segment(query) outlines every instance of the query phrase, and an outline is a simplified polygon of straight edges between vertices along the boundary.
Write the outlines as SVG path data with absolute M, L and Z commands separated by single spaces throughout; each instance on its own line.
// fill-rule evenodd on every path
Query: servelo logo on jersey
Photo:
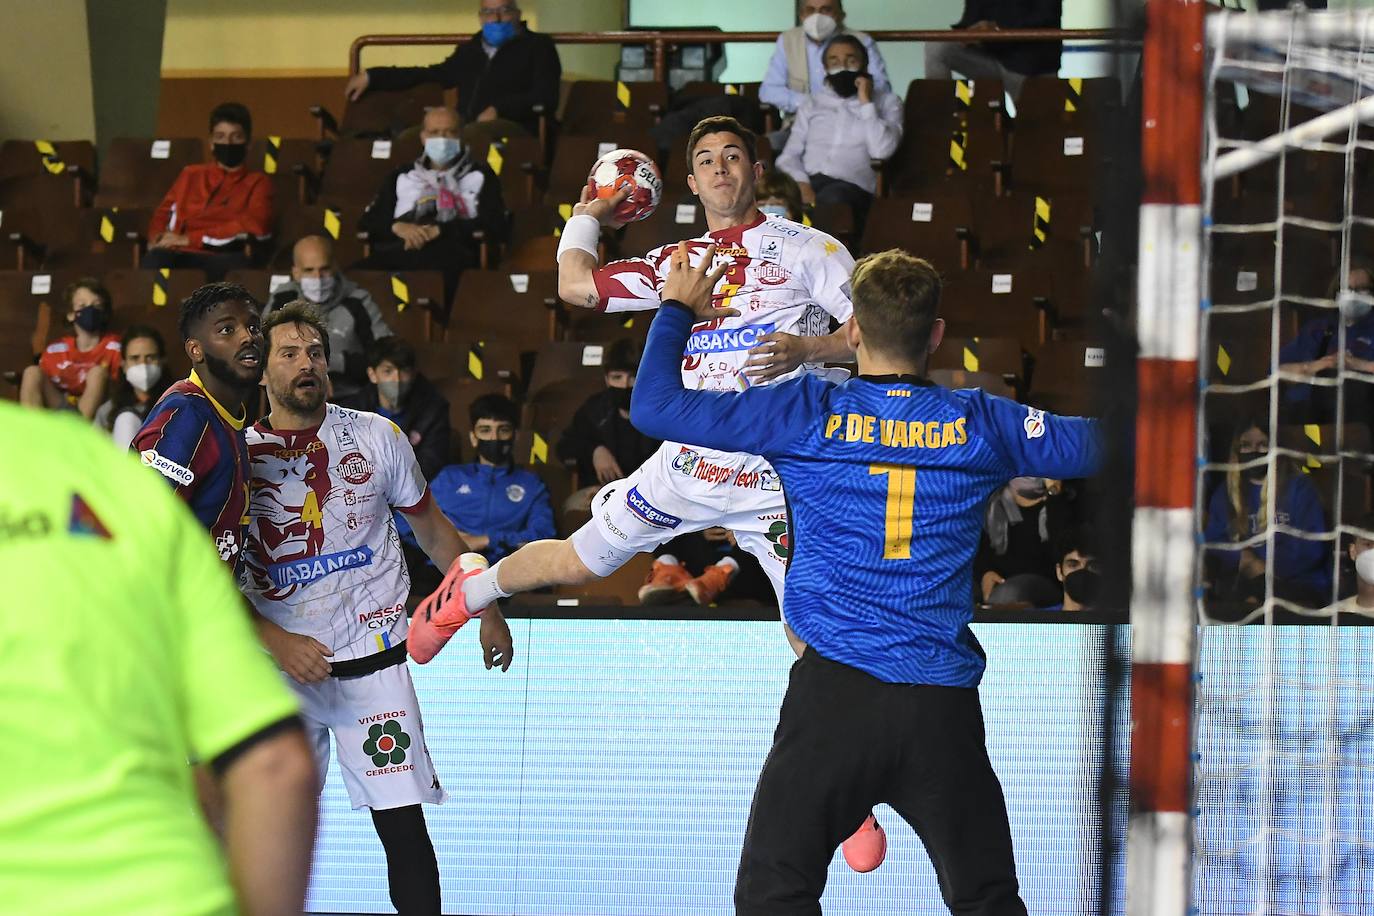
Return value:
M 689 337 L 685 353 L 691 355 L 720 352 L 731 352 L 751 349 L 757 345 L 762 337 L 774 331 L 776 327 L 775 322 L 731 328 L 709 328 L 694 332 Z
M 269 565 L 267 571 L 276 588 L 283 589 L 293 585 L 306 585 L 338 572 L 370 566 L 375 552 L 367 545 L 355 549 Z
M 1028 440 L 1043 437 L 1046 429 L 1044 411 L 1036 408 L 1028 408 L 1028 413 L 1023 422 L 1024 431 Z
M 189 486 L 196 480 L 195 474 L 190 470 L 158 453 L 155 449 L 146 449 L 140 452 L 141 462 L 146 466 L 152 467 L 169 479 L 184 486 Z
M 354 451 L 342 457 L 336 468 L 341 477 L 347 482 L 354 485 L 360 485 L 370 480 L 375 466 L 359 452 Z
M 652 526 L 667 529 L 674 529 L 682 523 L 681 519 L 658 509 L 648 502 L 639 492 L 636 485 L 629 490 L 626 497 L 626 502 L 629 509 L 644 522 Z

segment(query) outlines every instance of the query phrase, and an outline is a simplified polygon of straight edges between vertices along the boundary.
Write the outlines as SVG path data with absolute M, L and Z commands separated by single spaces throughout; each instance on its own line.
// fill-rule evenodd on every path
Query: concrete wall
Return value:
M 42 0 L 38 2 L 5 1 L 3 18 L 4 44 L 0 48 L 0 138 L 87 139 L 95 136 L 95 114 L 85 0 Z

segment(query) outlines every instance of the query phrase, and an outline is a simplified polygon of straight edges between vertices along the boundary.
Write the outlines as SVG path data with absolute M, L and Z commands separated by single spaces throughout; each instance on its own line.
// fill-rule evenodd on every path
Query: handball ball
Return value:
M 588 178 L 588 186 L 594 198 L 608 199 L 626 187 L 631 190 L 630 196 L 617 207 L 614 217 L 617 222 L 634 222 L 648 218 L 657 208 L 661 199 L 663 183 L 659 169 L 650 157 L 638 151 L 630 149 L 615 149 L 601 156 L 593 166 Z

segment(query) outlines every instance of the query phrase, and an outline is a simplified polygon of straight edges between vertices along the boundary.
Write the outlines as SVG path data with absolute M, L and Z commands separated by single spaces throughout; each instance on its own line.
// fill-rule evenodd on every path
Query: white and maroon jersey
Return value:
M 846 248 L 830 235 L 800 223 L 759 213 L 751 224 L 710 233 L 688 241 L 692 265 L 698 264 L 706 246 L 714 241 L 718 263 L 728 260 L 732 264 L 715 289 L 716 305 L 738 309 L 741 315 L 696 324 L 682 358 L 683 385 L 692 390 L 742 391 L 751 384 L 742 373 L 749 351 L 763 335 L 776 331 L 802 336 L 827 335 L 831 317 L 843 323 L 852 315 L 850 276 L 855 263 Z M 594 275 L 600 310 L 612 312 L 657 309 L 676 243 L 655 249 L 645 257 L 615 261 L 597 269 Z M 797 372 L 816 368 L 805 364 Z
M 310 636 L 334 650 L 333 662 L 372 655 L 403 643 L 408 627 L 405 604 L 409 589 L 409 579 L 391 510 L 418 511 L 430 495 L 407 436 L 392 421 L 373 413 L 350 410 L 329 403 L 324 420 L 316 430 L 276 431 L 260 422 L 245 431 L 251 467 L 250 525 L 240 585 L 260 614 L 291 632 Z

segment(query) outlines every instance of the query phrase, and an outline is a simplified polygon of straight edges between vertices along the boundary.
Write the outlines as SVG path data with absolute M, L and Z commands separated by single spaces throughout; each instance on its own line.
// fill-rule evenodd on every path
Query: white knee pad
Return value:
M 635 551 L 609 543 L 594 520 L 586 523 L 570 536 L 569 541 L 582 563 L 595 575 L 602 578 L 611 575 L 635 555 Z

